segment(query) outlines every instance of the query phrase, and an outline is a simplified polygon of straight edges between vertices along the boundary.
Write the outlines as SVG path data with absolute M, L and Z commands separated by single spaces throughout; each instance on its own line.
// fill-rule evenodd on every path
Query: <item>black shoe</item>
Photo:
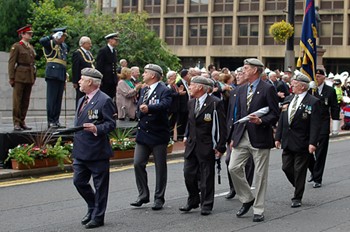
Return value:
M 104 225 L 104 224 L 103 220 L 102 222 L 99 222 L 94 220 L 90 220 L 85 226 L 86 229 L 90 229 L 99 227 Z
M 211 214 L 211 210 L 205 209 L 201 209 L 201 215 L 206 216 L 210 215 Z
M 313 179 L 313 175 L 309 175 L 311 176 L 306 180 L 309 182 L 311 182 L 315 179 Z
M 59 127 L 56 123 L 49 123 L 49 128 L 56 129 L 60 128 Z
M 322 187 L 322 184 L 317 182 L 316 181 L 313 185 L 313 188 L 318 188 Z
M 199 204 L 191 205 L 186 204 L 188 205 L 179 208 L 180 211 L 187 212 L 192 211 L 190 210 L 195 209 L 199 207 Z
M 253 218 L 253 222 L 260 222 L 264 221 L 264 215 L 262 215 L 254 214 Z
M 14 131 L 23 131 L 23 128 L 18 125 L 14 125 Z
M 231 199 L 235 197 L 236 193 L 232 188 L 227 195 L 224 197 L 227 199 Z
M 82 218 L 81 223 L 82 225 L 86 225 L 91 219 L 92 211 L 88 211 L 88 213 Z
M 27 126 L 28 125 L 23 124 L 22 126 L 21 124 L 21 128 L 24 130 L 32 130 L 32 128 Z
M 242 207 L 241 208 L 236 214 L 237 217 L 240 217 L 244 215 L 248 212 L 250 208 L 254 203 L 255 199 L 251 200 L 253 201 L 247 203 L 243 203 Z
M 154 203 L 152 207 L 152 210 L 159 210 L 163 209 L 163 203 L 158 201 L 154 202 Z
M 131 206 L 139 207 L 143 206 L 141 205 L 143 204 L 149 203 L 149 200 L 139 199 L 138 199 L 134 202 L 130 203 Z
M 292 201 L 291 208 L 296 208 L 301 207 L 301 200 L 295 199 L 293 200 Z

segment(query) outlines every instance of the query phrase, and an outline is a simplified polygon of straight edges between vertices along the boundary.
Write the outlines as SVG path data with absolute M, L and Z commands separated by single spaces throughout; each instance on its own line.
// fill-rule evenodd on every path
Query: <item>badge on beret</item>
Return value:
M 303 120 L 307 119 L 307 113 L 304 112 L 302 115 L 302 119 L 305 119 Z
M 212 121 L 211 114 L 210 113 L 206 113 L 204 116 L 204 121 L 208 122 Z

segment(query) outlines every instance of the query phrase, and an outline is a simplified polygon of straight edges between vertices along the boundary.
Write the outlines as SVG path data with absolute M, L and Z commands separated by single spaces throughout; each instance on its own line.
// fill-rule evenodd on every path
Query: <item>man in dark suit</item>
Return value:
M 184 146 L 186 146 L 184 155 L 185 159 L 184 168 L 184 174 L 186 187 L 189 195 L 186 205 L 178 209 L 187 212 L 201 205 L 201 215 L 208 215 L 211 213 L 214 203 L 215 167 L 215 157 L 220 158 L 226 149 L 225 144 L 226 127 L 225 122 L 225 112 L 223 102 L 218 98 L 208 95 L 208 89 L 214 84 L 209 78 L 198 76 L 192 78 L 189 88 L 192 98 L 188 103 L 188 136 Z M 200 181 L 200 187 L 197 185 Z
M 117 73 L 116 68 L 117 70 L 117 53 L 115 49 L 119 42 L 118 33 L 112 33 L 104 37 L 107 41 L 107 45 L 99 50 L 96 60 L 96 67 L 103 75 L 103 77 L 100 89 L 110 97 L 114 100 L 116 97 L 116 87 L 118 82 Z
M 319 100 L 307 92 L 309 87 L 310 78 L 299 72 L 292 81 L 292 88 L 294 95 L 286 98 L 286 100 L 291 102 L 287 105 L 283 106 L 278 125 L 275 137 L 275 145 L 278 149 L 282 146 L 283 151 L 282 156 L 282 169 L 290 183 L 294 186 L 295 190 L 291 206 L 293 208 L 300 207 L 305 187 L 305 182 L 309 157 L 315 152 L 320 130 L 321 118 Z
M 161 80 L 163 73 L 162 69 L 160 66 L 153 64 L 147 64 L 144 69 L 143 80 L 147 86 L 142 89 L 140 98 L 137 107 L 137 116 L 139 120 L 137 125 L 136 144 L 134 156 L 134 167 L 136 182 L 139 194 L 137 200 L 131 203 L 132 206 L 139 207 L 143 204 L 149 202 L 150 195 L 147 180 L 146 164 L 147 164 L 150 155 L 153 154 L 156 171 L 156 185 L 152 210 L 162 210 L 165 200 L 164 196 L 167 182 L 167 165 L 166 161 L 167 151 L 167 146 L 170 139 L 170 134 L 167 111 L 171 104 L 171 93 L 170 91 Z
M 226 157 L 225 162 L 227 166 L 228 177 L 230 189 L 229 193 L 224 197 L 227 199 L 231 199 L 236 196 L 236 192 L 232 180 L 229 170 L 229 164 L 232 150 L 233 142 L 233 137 L 234 124 L 237 118 L 237 104 L 238 100 L 237 93 L 240 87 L 248 82 L 247 78 L 244 77 L 242 71 L 243 71 L 241 66 L 236 70 L 237 76 L 237 87 L 230 92 L 230 95 L 226 120 L 227 130 L 227 134 L 226 138 L 227 142 Z M 248 182 L 251 187 L 254 175 L 254 163 L 251 155 L 245 166 L 245 174 Z
M 260 80 L 260 76 L 263 72 L 263 64 L 260 60 L 253 58 L 244 60 L 243 74 L 248 79 L 248 83 L 239 88 L 237 95 L 239 99 L 237 105 L 237 120 L 247 116 L 249 117 L 249 121 L 236 124 L 233 133 L 233 149 L 229 166 L 231 176 L 238 198 L 243 204 L 241 208 L 236 214 L 237 217 L 241 217 L 247 213 L 252 205 L 254 211 L 253 222 L 260 222 L 264 220 L 264 204 L 267 185 L 267 179 L 269 160 L 270 149 L 274 146 L 273 135 L 273 131 L 272 127 L 276 124 L 279 115 L 278 100 L 275 88 L 270 84 Z M 255 190 L 256 194 L 255 198 L 245 176 L 244 169 L 246 162 L 252 154 L 255 166 L 255 174 L 254 176 L 256 189 Z M 265 107 L 269 107 L 269 112 L 259 117 L 252 113 Z
M 46 36 L 41 38 L 39 42 L 44 48 L 44 54 L 47 61 L 45 73 L 45 79 L 47 83 L 47 114 L 48 126 L 53 128 L 57 128 L 61 127 L 59 120 L 60 115 L 61 111 L 62 100 L 66 78 L 67 55 L 69 50 L 67 45 L 65 42 L 66 37 L 68 36 L 66 32 L 66 27 L 53 29 L 54 34 L 50 36 Z
M 104 220 L 107 204 L 109 184 L 109 159 L 113 154 L 109 139 L 108 134 L 115 129 L 116 125 L 113 115 L 116 110 L 111 98 L 101 91 L 99 89 L 102 77 L 102 75 L 98 70 L 90 68 L 85 68 L 81 71 L 82 75 L 79 81 L 80 90 L 87 95 L 80 99 L 78 104 L 78 108 L 75 115 L 74 126 L 83 126 L 84 130 L 76 132 L 74 136 L 73 157 L 74 158 L 73 165 L 74 175 L 73 179 L 75 187 L 86 202 L 88 207 L 88 211 L 81 222 L 87 229 L 98 227 L 104 225 Z M 89 182 L 92 176 L 95 191 L 92 187 Z
M 80 47 L 73 53 L 72 62 L 72 78 L 73 86 L 76 90 L 76 108 L 80 98 L 84 96 L 85 94 L 80 91 L 78 82 L 79 82 L 81 75 L 81 70 L 88 67 L 89 68 L 94 68 L 94 61 L 95 61 L 91 52 L 90 52 L 92 45 L 91 40 L 90 38 L 86 36 L 82 36 L 79 41 L 79 45 Z
M 188 118 L 188 109 L 187 105 L 190 98 L 190 96 L 188 88 L 190 81 L 190 79 L 189 74 L 187 69 L 183 69 L 180 73 L 181 79 L 176 83 L 178 87 L 183 89 L 184 91 L 180 94 L 179 95 L 179 108 L 178 112 L 177 129 L 177 138 L 178 140 L 182 140 L 185 134 Z
M 317 89 L 309 91 L 320 100 L 321 121 L 321 129 L 318 141 L 318 145 L 315 154 L 315 158 L 312 156 L 310 156 L 309 168 L 311 175 L 309 182 L 314 181 L 313 187 L 318 188 L 322 186 L 322 179 L 324 171 L 328 149 L 330 129 L 330 117 L 334 121 L 339 120 L 340 114 L 340 108 L 337 102 L 337 98 L 335 90 L 331 87 L 325 84 L 325 74 L 323 69 L 317 69 L 316 72 Z

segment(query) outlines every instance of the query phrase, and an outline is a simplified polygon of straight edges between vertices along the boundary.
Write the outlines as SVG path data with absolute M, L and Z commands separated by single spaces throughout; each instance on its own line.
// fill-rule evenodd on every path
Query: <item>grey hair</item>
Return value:
M 79 44 L 80 48 L 84 43 L 90 42 L 92 40 L 90 38 L 86 36 L 82 36 L 79 41 Z
M 174 75 L 176 75 L 176 72 L 174 71 L 169 71 L 166 76 L 167 78 L 167 79 Z
M 96 78 L 94 78 L 89 76 L 85 76 L 87 79 L 92 80 L 93 85 L 96 86 L 100 86 L 101 85 L 101 81 L 103 80 Z
M 127 60 L 125 59 L 121 59 L 119 63 L 121 64 L 125 62 L 127 62 Z

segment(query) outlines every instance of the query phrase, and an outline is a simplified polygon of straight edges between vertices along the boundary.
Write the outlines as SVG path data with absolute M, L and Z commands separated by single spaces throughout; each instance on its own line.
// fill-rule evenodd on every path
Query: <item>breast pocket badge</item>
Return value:
M 212 118 L 210 113 L 206 113 L 204 116 L 204 121 L 208 122 L 212 121 Z

